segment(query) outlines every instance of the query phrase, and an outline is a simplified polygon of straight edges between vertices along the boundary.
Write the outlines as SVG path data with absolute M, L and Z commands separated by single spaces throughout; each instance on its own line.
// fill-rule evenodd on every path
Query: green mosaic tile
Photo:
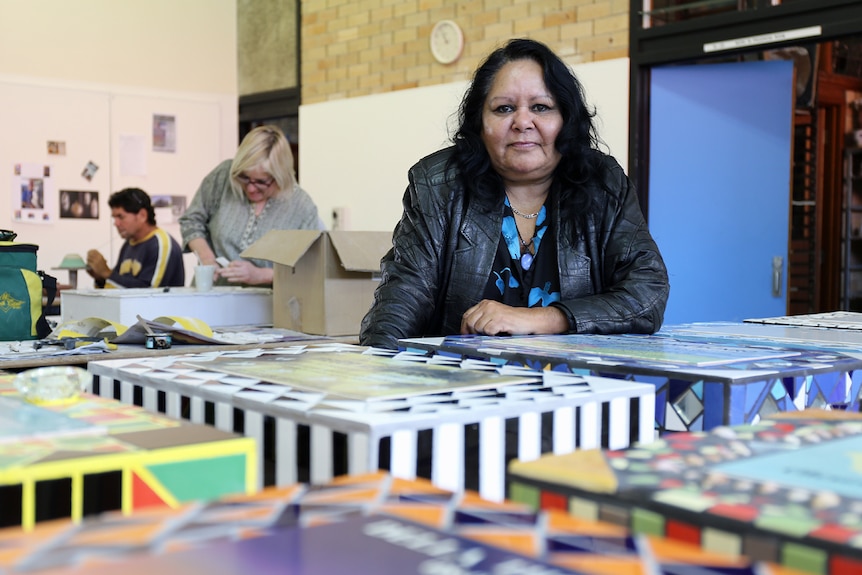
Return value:
M 665 537 L 665 520 L 662 515 L 642 508 L 635 507 L 632 511 L 631 522 L 632 532 Z
M 782 546 L 781 555 L 781 563 L 789 567 L 812 573 L 819 575 L 826 575 L 828 571 L 828 554 L 824 551 L 800 544 L 794 543 L 787 543 Z
M 790 514 L 780 515 L 762 516 L 753 523 L 759 528 L 778 533 L 786 534 L 796 537 L 803 537 L 821 525 L 822 523 L 811 517 L 796 517 Z
M 232 455 L 200 460 L 151 465 L 147 467 L 153 474 L 176 499 L 181 502 L 212 499 L 230 493 L 243 493 L 246 489 L 246 455 Z
M 540 497 L 541 493 L 540 489 L 513 480 L 509 485 L 509 498 L 514 501 L 528 505 L 534 509 L 538 509 L 540 505 Z
M 652 497 L 655 501 L 691 511 L 698 512 L 704 512 L 715 504 L 714 498 L 706 496 L 690 489 L 682 488 L 677 489 L 668 489 L 657 493 Z

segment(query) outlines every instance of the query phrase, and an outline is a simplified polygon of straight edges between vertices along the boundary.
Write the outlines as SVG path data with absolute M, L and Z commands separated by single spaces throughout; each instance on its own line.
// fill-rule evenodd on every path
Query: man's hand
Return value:
M 111 270 L 102 254 L 96 250 L 89 250 L 87 253 L 87 272 L 93 277 L 98 280 L 106 280 L 111 274 Z

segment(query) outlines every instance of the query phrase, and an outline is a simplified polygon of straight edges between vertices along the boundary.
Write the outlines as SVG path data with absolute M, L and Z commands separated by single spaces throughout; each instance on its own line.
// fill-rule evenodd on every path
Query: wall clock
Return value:
M 435 24 L 431 32 L 430 39 L 430 49 L 435 59 L 442 64 L 449 64 L 455 62 L 461 55 L 464 44 L 464 39 L 462 31 L 459 25 L 454 20 L 441 20 Z

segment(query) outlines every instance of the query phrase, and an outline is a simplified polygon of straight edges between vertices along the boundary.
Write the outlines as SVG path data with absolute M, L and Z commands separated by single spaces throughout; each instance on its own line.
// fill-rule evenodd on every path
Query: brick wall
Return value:
M 443 83 L 467 80 L 480 61 L 499 44 L 512 37 L 529 37 L 546 43 L 570 64 L 628 57 L 628 36 L 629 0 L 302 0 L 302 100 L 304 104 L 362 96 Z M 466 44 L 461 58 L 453 64 L 443 65 L 434 61 L 429 48 L 429 35 L 434 24 L 441 19 L 454 19 L 463 29 Z

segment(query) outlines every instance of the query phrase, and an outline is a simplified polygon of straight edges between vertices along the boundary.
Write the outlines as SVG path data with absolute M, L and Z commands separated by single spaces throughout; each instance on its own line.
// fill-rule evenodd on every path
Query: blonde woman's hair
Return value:
M 289 144 L 281 129 L 273 125 L 262 125 L 251 130 L 243 139 L 232 162 L 230 173 L 232 189 L 241 197 L 245 197 L 243 187 L 237 176 L 248 170 L 259 168 L 271 175 L 280 193 L 291 193 L 297 184 L 296 180 L 293 155 Z

